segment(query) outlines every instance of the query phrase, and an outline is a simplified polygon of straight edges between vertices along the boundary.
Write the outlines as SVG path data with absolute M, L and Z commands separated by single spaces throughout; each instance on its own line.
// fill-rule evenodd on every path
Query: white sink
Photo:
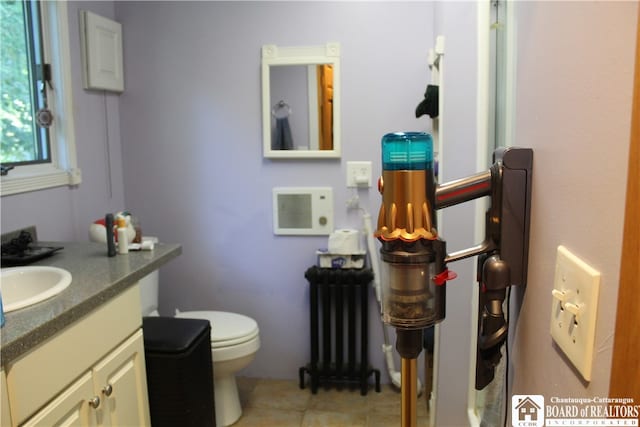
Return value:
M 9 312 L 27 307 L 52 297 L 58 294 L 68 287 L 72 280 L 72 276 L 70 272 L 60 268 L 44 266 L 29 266 L 25 267 L 6 268 L 1 270 L 0 289 L 2 297 L 4 312 Z

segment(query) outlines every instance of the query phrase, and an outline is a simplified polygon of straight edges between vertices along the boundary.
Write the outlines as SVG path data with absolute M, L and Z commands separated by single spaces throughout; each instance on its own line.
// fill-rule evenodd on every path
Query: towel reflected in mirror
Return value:
M 291 130 L 288 117 L 291 113 L 291 107 L 281 99 L 272 109 L 272 114 L 275 119 L 275 126 L 273 130 L 271 145 L 272 150 L 291 150 L 294 148 Z

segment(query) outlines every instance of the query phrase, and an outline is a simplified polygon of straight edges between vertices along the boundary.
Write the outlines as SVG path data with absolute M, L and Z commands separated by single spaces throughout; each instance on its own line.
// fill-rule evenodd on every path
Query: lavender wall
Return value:
M 520 2 L 518 6 L 518 45 L 519 49 L 516 134 L 518 143 L 535 149 L 529 275 L 527 288 L 513 346 L 513 393 L 568 397 L 604 396 L 608 395 L 619 276 L 630 130 L 632 92 L 638 4 L 633 2 Z M 549 328 L 556 249 L 561 244 L 601 272 L 601 279 L 592 381 L 586 383 L 550 339 Z
M 114 18 L 114 6 L 112 2 L 71 2 L 67 3 L 73 89 L 73 102 L 75 118 L 75 130 L 78 164 L 82 171 L 82 184 L 76 188 L 62 187 L 2 197 L 2 232 L 14 230 L 29 225 L 37 225 L 39 239 L 66 241 L 87 240 L 89 224 L 106 213 L 122 209 L 124 205 L 124 190 L 122 182 L 122 156 L 120 146 L 119 104 L 118 95 L 94 91 L 87 91 L 82 88 L 82 80 L 78 23 L 79 9 L 90 10 L 103 16 Z
M 347 160 L 371 160 L 376 178 L 380 171 L 379 142 L 382 135 L 393 130 L 429 130 L 428 118 L 415 119 L 414 110 L 429 80 L 427 52 L 434 42 L 435 3 L 425 2 L 393 3 L 298 2 L 125 2 L 116 4 L 117 19 L 124 24 L 126 92 L 120 97 L 121 129 L 127 207 L 141 216 L 144 233 L 158 235 L 163 240 L 183 243 L 184 254 L 165 268 L 161 276 L 161 311 L 211 309 L 235 311 L 254 317 L 261 327 L 262 349 L 244 374 L 263 377 L 296 378 L 298 368 L 309 362 L 308 325 L 308 294 L 304 271 L 315 262 L 315 249 L 326 246 L 327 237 L 281 237 L 272 234 L 271 189 L 276 186 L 330 186 L 334 188 L 336 227 L 361 227 L 360 213 L 346 209 L 346 201 L 354 194 L 344 186 Z M 342 122 L 343 155 L 341 160 L 274 161 L 262 159 L 260 64 L 261 45 L 318 45 L 330 41 L 341 42 Z M 447 144 L 447 179 L 473 173 L 475 162 L 475 6 L 470 3 L 439 7 L 438 14 L 445 20 L 438 30 L 450 37 L 450 99 L 445 107 L 449 111 L 450 139 Z M 464 424 L 467 377 L 471 267 L 460 265 L 461 278 L 451 286 L 441 368 L 448 381 L 441 383 L 443 396 L 439 416 L 451 425 Z M 447 239 L 454 249 L 469 246 L 473 237 L 473 210 L 454 209 Z M 372 309 L 370 352 L 374 366 L 383 370 L 383 380 L 388 381 L 380 348 L 382 337 L 378 317 Z M 361 205 L 376 218 L 380 199 L 376 189 L 358 191 Z M 371 308 L 377 307 L 372 295 Z
M 117 3 L 117 15 L 125 29 L 125 74 L 128 86 L 120 101 L 127 206 L 142 217 L 144 232 L 184 244 L 184 255 L 167 267 L 161 278 L 161 310 L 166 313 L 175 309 L 219 309 L 245 313 L 259 321 L 263 345 L 255 362 L 246 370 L 248 375 L 295 378 L 299 367 L 308 362 L 308 293 L 303 271 L 315 262 L 315 249 L 326 246 L 327 237 L 286 237 L 272 235 L 271 188 L 277 186 L 333 186 L 335 202 L 335 223 L 337 227 L 359 227 L 359 214 L 347 212 L 344 161 L 274 161 L 262 159 L 260 64 L 260 51 L 262 44 L 315 45 L 338 40 L 342 46 L 342 87 L 344 159 L 374 161 L 374 170 L 379 171 L 379 138 L 386 132 L 401 129 L 424 129 L 427 122 L 414 119 L 413 110 L 427 81 L 426 51 L 432 42 L 432 28 L 421 23 L 433 13 L 431 4 L 407 4 L 391 7 L 386 4 L 289 3 L 256 2 L 134 3 Z M 362 206 L 376 215 L 379 201 L 375 190 L 361 191 Z M 379 356 L 379 337 L 370 352 Z M 379 325 L 372 322 L 372 335 L 379 336 Z M 352 24 L 358 18 L 357 32 Z

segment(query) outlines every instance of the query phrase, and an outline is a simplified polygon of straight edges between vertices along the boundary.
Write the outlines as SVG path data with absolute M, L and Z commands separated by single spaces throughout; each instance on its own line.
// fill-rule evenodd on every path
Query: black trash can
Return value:
M 144 317 L 143 322 L 143 331 L 151 423 L 153 427 L 168 427 L 183 426 L 204 427 L 215 426 L 215 414 L 212 359 L 210 335 L 210 324 L 208 320 L 165 317 Z

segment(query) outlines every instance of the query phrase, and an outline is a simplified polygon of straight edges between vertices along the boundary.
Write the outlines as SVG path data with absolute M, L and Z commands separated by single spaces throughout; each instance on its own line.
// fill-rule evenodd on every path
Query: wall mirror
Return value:
M 323 46 L 284 47 L 273 45 L 262 46 L 262 108 L 263 130 L 263 155 L 267 158 L 339 158 L 341 154 L 340 127 L 340 43 L 329 43 Z

